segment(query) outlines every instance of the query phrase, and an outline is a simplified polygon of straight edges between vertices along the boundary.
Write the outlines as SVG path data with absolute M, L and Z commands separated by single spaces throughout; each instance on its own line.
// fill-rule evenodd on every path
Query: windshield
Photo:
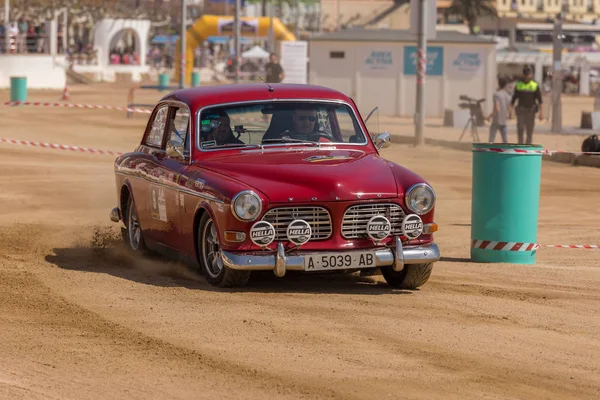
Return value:
M 351 108 L 345 104 L 321 102 L 277 102 L 229 105 L 204 109 L 199 117 L 198 146 L 201 150 L 208 150 L 224 148 L 279 144 L 293 144 L 316 145 L 332 143 L 337 144 L 366 144 L 367 140 L 361 129 Z

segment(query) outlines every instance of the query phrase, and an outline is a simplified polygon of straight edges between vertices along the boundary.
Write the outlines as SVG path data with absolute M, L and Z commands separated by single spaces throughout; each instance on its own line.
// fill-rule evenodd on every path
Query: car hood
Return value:
M 206 168 L 245 183 L 266 195 L 270 202 L 340 201 L 363 199 L 394 198 L 398 195 L 396 180 L 386 161 L 377 155 L 356 150 L 328 149 L 312 149 L 294 150 L 268 149 L 266 150 L 250 150 L 232 155 L 212 157 L 199 163 L 199 167 Z

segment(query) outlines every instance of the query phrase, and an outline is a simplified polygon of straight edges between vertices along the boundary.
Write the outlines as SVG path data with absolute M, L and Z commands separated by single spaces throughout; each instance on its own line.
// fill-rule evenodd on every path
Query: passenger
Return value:
M 203 138 L 202 143 L 214 141 L 216 146 L 227 144 L 245 144 L 244 142 L 234 136 L 230 126 L 230 118 L 227 113 L 221 110 L 217 113 L 209 113 L 208 117 L 203 117 L 201 122 L 202 126 Z M 205 145 L 204 147 L 209 147 Z

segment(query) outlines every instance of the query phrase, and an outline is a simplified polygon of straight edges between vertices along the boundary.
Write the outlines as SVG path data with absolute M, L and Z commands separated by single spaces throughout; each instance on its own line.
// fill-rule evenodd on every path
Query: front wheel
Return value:
M 212 285 L 220 287 L 239 287 L 247 285 L 250 275 L 250 271 L 233 270 L 224 265 L 220 255 L 220 246 L 219 237 L 214 223 L 209 214 L 205 213 L 201 219 L 198 228 L 198 240 L 199 260 L 202 273 L 208 282 Z
M 414 290 L 423 285 L 427 282 L 432 272 L 433 263 L 427 263 L 425 264 L 405 264 L 403 270 L 399 272 L 393 270 L 392 266 L 381 267 L 381 271 L 384 278 L 389 285 L 395 288 L 402 289 Z

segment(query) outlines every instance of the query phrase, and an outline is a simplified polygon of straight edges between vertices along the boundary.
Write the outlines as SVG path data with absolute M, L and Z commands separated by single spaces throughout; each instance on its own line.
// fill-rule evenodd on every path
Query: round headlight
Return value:
M 259 197 L 254 192 L 246 190 L 239 193 L 233 198 L 232 203 L 232 211 L 235 217 L 242 221 L 253 221 L 259 216 L 262 209 L 262 203 Z
M 405 198 L 406 205 L 410 211 L 420 215 L 428 213 L 433 207 L 435 203 L 435 194 L 433 190 L 429 185 L 421 183 L 422 184 L 416 184 L 410 187 L 406 193 Z

